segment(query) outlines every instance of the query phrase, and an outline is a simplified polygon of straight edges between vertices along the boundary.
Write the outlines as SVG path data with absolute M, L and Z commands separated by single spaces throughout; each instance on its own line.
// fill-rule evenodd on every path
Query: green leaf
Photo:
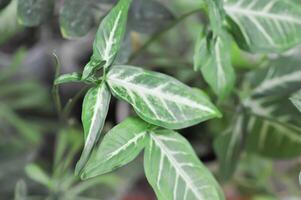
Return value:
M 222 179 L 222 180 L 227 181 L 229 180 L 235 171 L 238 163 L 239 161 L 240 154 L 242 150 L 243 138 L 244 133 L 245 135 L 245 120 L 243 115 L 239 115 L 235 120 L 228 130 L 227 130 L 222 134 L 217 137 L 214 142 L 214 149 L 218 157 L 219 163 L 219 174 Z
M 141 33 L 152 34 L 153 34 L 167 27 L 175 18 L 174 16 L 169 9 L 168 9 L 161 3 L 155 0 L 133 0 L 133 2 L 129 12 L 129 22 L 131 29 Z
M 301 90 L 300 90 L 297 92 L 292 96 L 291 96 L 290 100 L 299 111 L 301 112 Z
M 247 151 L 259 154 L 266 157 L 273 158 L 281 158 L 279 159 L 288 158 L 293 158 L 301 155 L 301 128 L 298 127 L 292 124 L 269 118 L 258 116 L 254 116 L 250 118 L 248 126 L 248 136 L 246 139 L 247 143 L 246 145 Z
M 86 163 L 91 153 L 94 146 L 98 140 L 104 125 L 106 116 L 107 116 L 111 95 L 110 92 L 105 83 L 103 83 L 98 86 L 90 89 L 87 93 L 84 99 L 82 113 L 82 121 L 84 130 L 84 134 L 85 142 L 83 151 L 81 157 L 76 166 L 75 173 L 79 174 Z
M 257 97 L 276 95 L 282 95 L 280 96 L 289 95 L 289 96 L 294 92 L 295 92 L 301 88 L 301 78 L 300 80 L 301 72 L 301 61 L 299 58 L 289 57 L 281 57 L 271 61 L 266 64 L 262 69 L 256 70 L 250 74 L 248 78 L 252 88 L 252 96 Z
M 220 200 L 224 199 L 221 189 L 210 172 L 200 161 L 187 140 L 177 133 L 170 130 L 163 130 L 161 131 L 151 132 L 148 144 L 145 151 L 144 160 L 144 165 L 146 177 L 156 193 L 158 200 L 171 200 L 175 199 L 188 200 Z
M 21 24 L 20 26 L 17 20 L 17 0 L 12 0 L 9 5 L 2 10 L 0 10 L 0 36 L 1 34 L 0 40 L 0 44 L 2 44 L 6 41 L 12 37 L 23 28 L 22 27 Z M 1 75 L 1 79 L 3 77 L 2 73 Z
M 232 32 L 235 36 L 237 43 L 243 48 L 252 52 L 261 52 L 265 53 L 276 52 L 281 52 L 293 47 L 301 42 L 301 8 L 299 3 L 295 3 L 291 1 L 275 0 L 245 1 L 247 0 L 226 0 L 224 4 L 224 8 L 229 18 L 229 22 L 232 28 Z
M 37 182 L 47 187 L 50 187 L 51 185 L 51 180 L 49 176 L 37 165 L 33 164 L 30 164 L 26 166 L 25 171 L 28 177 Z
M 87 0 L 89 1 L 75 0 L 65 0 L 63 4 L 62 8 L 60 12 L 60 27 L 63 37 L 68 38 L 80 37 L 85 35 L 90 31 L 94 24 L 94 18 L 92 10 L 93 10 L 93 1 Z
M 235 80 L 235 73 L 231 63 L 231 57 L 229 49 L 231 48 L 231 42 L 230 44 L 231 39 L 226 32 L 222 32 L 217 36 L 215 37 L 209 34 L 205 37 L 201 36 L 199 40 L 196 45 L 194 59 L 194 66 L 195 70 L 201 70 L 204 77 L 206 81 L 212 88 L 215 93 L 222 99 L 226 97 L 232 90 L 234 86 Z
M 134 159 L 141 151 L 144 147 L 147 136 L 149 125 L 143 121 L 138 118 L 128 118 L 115 127 L 105 135 L 98 149 L 88 162 L 82 176 L 84 179 L 93 177 L 104 174 L 122 166 L 128 163 Z
M 114 66 L 109 72 L 107 76 L 107 82 L 114 96 L 126 101 L 132 105 L 139 116 L 146 121 L 153 124 L 167 128 L 174 129 L 179 129 L 191 126 L 206 120 L 216 117 L 220 117 L 221 115 L 214 105 L 210 101 L 206 95 L 202 92 L 197 92 L 172 77 L 159 73 L 145 70 L 131 66 L 122 65 L 118 66 Z
M 225 31 L 223 29 L 223 21 L 225 17 L 225 13 L 223 7 L 223 1 L 221 0 L 205 0 L 208 6 L 208 12 L 210 23 L 210 27 L 215 34 L 219 34 L 221 31 Z
M 108 67 L 113 63 L 114 59 L 120 48 L 123 37 L 125 33 L 128 13 L 128 11 L 131 0 L 120 0 L 117 4 L 102 21 L 99 26 L 93 46 L 93 54 L 91 60 L 95 62 L 105 61 L 104 68 Z M 83 79 L 84 79 L 91 75 L 92 69 L 99 68 L 102 66 L 96 65 L 87 65 L 84 70 L 83 75 Z
M 15 190 L 14 196 L 14 200 L 26 200 L 27 198 L 27 188 L 26 184 L 23 180 L 19 180 L 16 185 Z
M 54 1 L 52 0 L 18 0 L 18 20 L 20 24 L 27 26 L 35 26 L 39 25 L 49 18 L 50 18 L 53 12 L 54 6 Z
M 82 74 L 80 73 L 75 72 L 73 73 L 65 74 L 61 75 L 55 79 L 55 80 L 54 84 L 56 85 L 72 82 L 80 82 L 81 80 Z

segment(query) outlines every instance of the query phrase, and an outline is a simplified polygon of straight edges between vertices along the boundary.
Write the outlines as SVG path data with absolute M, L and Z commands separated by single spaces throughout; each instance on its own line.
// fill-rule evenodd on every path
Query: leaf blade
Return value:
M 101 143 L 94 156 L 90 158 L 90 159 L 82 175 L 84 179 L 104 174 L 124 165 L 128 163 L 138 156 L 138 155 L 144 147 L 147 136 L 147 132 L 150 125 L 146 123 L 138 118 L 128 118 L 116 126 L 105 135 Z
M 290 1 L 270 0 L 253 1 L 235 0 L 226 0 L 224 8 L 227 14 L 232 19 L 229 21 L 232 26 L 232 31 L 241 47 L 252 52 L 260 52 L 264 53 L 275 52 L 282 52 L 296 45 L 301 42 L 300 31 L 301 33 L 301 10 L 298 4 Z M 238 27 L 239 31 L 236 31 Z
M 119 66 L 114 66 L 107 75 L 107 82 L 114 96 L 126 101 L 132 105 L 139 116 L 150 123 L 167 128 L 174 129 L 178 129 L 190 126 L 215 117 L 220 117 L 220 113 L 210 101 L 206 95 L 202 92 L 197 92 L 173 78 L 163 74 L 140 69 L 132 66 L 121 65 Z
M 103 83 L 96 87 L 90 89 L 86 95 L 83 103 L 82 120 L 84 131 L 85 145 L 80 159 L 77 163 L 75 171 L 76 174 L 79 174 L 86 163 L 96 142 L 98 140 L 102 130 L 108 110 L 111 96 L 110 92 L 105 83 Z
M 224 199 L 223 195 L 218 185 L 212 175 L 200 161 L 187 141 L 181 135 L 169 130 L 164 130 L 162 131 L 151 132 L 149 142 L 145 150 L 144 163 L 145 172 L 148 180 L 156 192 L 158 199 L 163 200 L 176 199 L 203 200 L 201 199 L 214 200 Z

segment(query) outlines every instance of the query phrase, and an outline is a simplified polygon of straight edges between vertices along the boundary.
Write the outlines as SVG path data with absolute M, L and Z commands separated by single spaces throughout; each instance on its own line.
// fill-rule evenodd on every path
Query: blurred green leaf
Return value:
M 60 27 L 63 37 L 68 38 L 80 37 L 85 35 L 90 31 L 94 24 L 94 19 L 93 10 L 92 10 L 94 6 L 93 1 L 89 0 L 84 1 L 80 0 L 65 0 L 61 9 L 60 14 Z
M 26 184 L 23 180 L 19 180 L 16 185 L 15 189 L 14 200 L 26 200 L 27 198 L 27 188 Z
M 235 80 L 235 73 L 231 61 L 231 56 L 229 50 L 231 47 L 231 39 L 227 33 L 220 31 L 219 35 L 215 36 L 210 33 L 205 37 L 201 35 L 196 44 L 194 58 L 194 69 L 202 72 L 203 76 L 206 81 L 212 88 L 215 93 L 222 99 L 228 96 L 232 90 L 234 86 Z
M 241 151 L 242 153 L 243 142 L 243 138 L 245 134 L 245 130 L 244 130 L 246 125 L 245 120 L 246 122 L 245 116 L 241 115 L 238 115 L 235 119 L 233 124 L 229 126 L 231 127 L 223 133 L 218 136 L 217 137 L 214 142 L 214 149 L 217 154 L 219 162 L 219 174 L 222 180 L 224 181 L 228 181 L 234 173 L 239 162 Z
M 140 33 L 153 34 L 165 28 L 176 19 L 169 9 L 167 9 L 164 5 L 159 2 L 155 0 L 133 0 L 129 13 L 129 24 L 130 28 Z
M 292 95 L 290 99 L 291 101 L 300 112 L 301 112 L 301 90 L 299 90 L 299 91 Z
M 44 22 L 52 16 L 54 7 L 54 0 L 18 0 L 18 22 L 23 25 L 28 26 L 37 26 Z
M 17 19 L 17 0 L 12 0 L 8 6 L 5 9 L 1 10 L 0 11 L 0 36 L 1 34 L 0 40 L 0 44 L 2 44 L 12 37 L 23 28 L 18 24 Z
M 82 75 L 81 73 L 73 72 L 74 73 L 64 74 L 59 76 L 55 79 L 54 84 L 56 85 L 72 82 L 80 82 L 81 80 Z
M 30 164 L 25 167 L 25 171 L 28 177 L 37 182 L 47 187 L 48 188 L 52 187 L 52 185 L 50 177 L 37 165 L 33 164 Z

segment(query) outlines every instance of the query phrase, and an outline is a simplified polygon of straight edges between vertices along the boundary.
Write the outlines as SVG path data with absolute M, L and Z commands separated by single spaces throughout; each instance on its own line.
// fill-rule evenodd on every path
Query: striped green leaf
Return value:
M 196 45 L 194 59 L 194 66 L 195 70 L 201 70 L 203 76 L 207 83 L 211 86 L 213 90 L 219 97 L 224 98 L 231 92 L 234 86 L 235 78 L 235 73 L 231 63 L 231 58 L 229 50 L 231 47 L 231 42 L 230 44 L 231 39 L 226 32 L 221 32 L 217 37 L 211 35 L 213 34 L 209 34 L 205 37 L 200 38 Z
M 82 175 L 83 179 L 94 177 L 109 172 L 126 164 L 133 160 L 141 151 L 145 145 L 145 141 L 147 137 L 147 132 L 150 125 L 138 118 L 128 118 L 116 126 L 105 135 L 98 149 L 95 153 L 90 159 L 86 166 Z
M 301 88 L 301 60 L 297 58 L 291 57 L 281 57 L 271 61 L 266 64 L 262 69 L 256 70 L 250 74 L 249 73 L 249 78 L 251 83 L 252 89 L 252 96 L 256 97 L 263 96 L 270 96 L 274 95 L 289 96 L 300 88 Z
M 291 101 L 300 112 L 301 112 L 301 90 L 300 90 L 297 92 L 292 96 L 291 97 L 290 99 Z
M 289 0 L 236 0 L 225 0 L 224 7 L 225 10 L 230 19 L 229 21 L 232 26 L 232 31 L 236 38 L 238 44 L 243 48 L 253 52 L 281 52 L 295 46 L 296 45 L 301 42 L 301 8 L 300 4 Z
M 219 163 L 219 174 L 222 179 L 222 180 L 226 181 L 230 179 L 234 172 L 236 168 L 239 161 L 240 154 L 242 150 L 243 138 L 245 134 L 245 116 L 241 115 L 238 115 L 235 119 L 234 123 L 230 126 L 230 128 L 216 138 L 214 142 L 214 149 L 218 157 Z
M 67 83 L 72 82 L 80 82 L 81 80 L 82 75 L 81 73 L 73 72 L 74 73 L 60 75 L 60 76 L 55 79 L 54 83 L 55 85 Z
M 86 95 L 83 103 L 82 114 L 82 121 L 84 130 L 84 134 L 85 142 L 83 151 L 81 157 L 76 166 L 76 174 L 79 174 L 82 169 L 85 165 L 88 159 L 95 144 L 98 140 L 102 130 L 108 110 L 111 96 L 110 92 L 105 83 L 103 83 L 98 86 L 90 89 Z
M 288 100 L 288 96 L 268 96 L 264 97 L 251 98 L 245 101 L 244 105 L 249 111 L 249 120 L 247 126 L 246 148 L 250 152 L 254 152 L 270 158 L 292 158 L 301 155 L 301 119 L 300 114 Z
M 107 75 L 107 82 L 114 96 L 126 101 L 132 105 L 139 116 L 146 121 L 153 124 L 167 128 L 174 129 L 179 129 L 194 125 L 203 121 L 216 117 L 220 117 L 220 113 L 204 93 L 194 90 L 173 78 L 169 76 L 159 73 L 145 70 L 131 66 L 121 65 L 112 67 L 112 68 Z
M 255 153 L 271 158 L 293 158 L 301 155 L 301 128 L 289 123 L 283 122 L 279 120 L 273 118 L 269 118 L 258 116 L 251 116 L 248 126 L 248 134 L 246 147 L 247 151 Z
M 210 172 L 200 161 L 194 152 L 187 140 L 177 133 L 170 130 L 163 130 L 161 131 L 151 132 L 148 144 L 145 151 L 144 160 L 144 165 L 146 177 L 156 193 L 158 200 L 164 200 L 220 200 L 224 199 L 221 189 Z
M 52 16 L 54 7 L 54 0 L 18 0 L 18 22 L 23 25 L 28 26 L 37 26 L 44 22 L 49 18 Z
M 102 21 L 99 26 L 93 45 L 93 54 L 91 60 L 95 62 L 105 61 L 103 67 L 107 68 L 112 64 L 121 45 L 121 43 L 125 33 L 128 13 L 128 11 L 131 0 L 120 0 L 117 4 Z M 84 79 L 91 75 L 92 71 L 96 68 L 102 67 L 98 65 L 87 65 L 84 69 L 83 76 Z

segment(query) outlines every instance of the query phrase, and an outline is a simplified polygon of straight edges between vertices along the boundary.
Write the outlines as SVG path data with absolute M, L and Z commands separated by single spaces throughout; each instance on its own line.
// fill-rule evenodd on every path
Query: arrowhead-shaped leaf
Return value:
M 93 45 L 93 54 L 91 60 L 98 62 L 103 61 L 105 62 L 103 67 L 107 68 L 111 65 L 114 60 L 116 55 L 120 49 L 121 43 L 125 33 L 128 13 L 128 11 L 131 0 L 120 0 L 117 4 L 102 21 L 99 26 Z M 83 75 L 83 79 L 89 76 L 91 72 L 91 68 L 98 68 L 102 66 L 87 65 L 84 70 Z
M 111 96 L 110 92 L 105 83 L 103 83 L 98 86 L 90 89 L 86 95 L 83 103 L 82 114 L 82 121 L 84 130 L 84 134 L 85 142 L 83 151 L 81 157 L 76 166 L 75 173 L 79 174 L 82 169 L 85 165 L 95 144 L 98 140 L 102 130 L 108 110 Z
M 226 0 L 224 4 L 224 9 L 231 20 L 228 21 L 232 24 L 232 31 L 239 45 L 243 48 L 253 52 L 264 52 L 268 53 L 273 52 L 281 52 L 295 46 L 296 45 L 301 42 L 301 9 L 300 5 L 291 1 L 273 0 L 260 0 L 256 1 L 240 0 Z
M 220 113 L 204 93 L 194 90 L 173 78 L 169 76 L 160 73 L 148 71 L 132 66 L 121 65 L 119 66 L 114 66 L 109 72 L 107 76 L 107 82 L 113 94 L 117 97 L 130 103 L 134 108 L 138 115 L 146 121 L 153 124 L 167 128 L 174 129 L 179 129 L 194 125 L 203 121 L 216 117 L 220 117 Z
M 213 90 L 219 97 L 224 98 L 231 92 L 234 86 L 235 80 L 235 73 L 231 63 L 231 58 L 229 50 L 231 47 L 231 39 L 226 32 L 220 32 L 219 36 L 212 36 L 212 34 L 209 34 L 205 37 L 201 36 L 198 41 L 196 45 L 194 59 L 194 66 L 195 70 L 201 70 L 202 74 L 206 81 L 212 88 Z
M 29 26 L 35 26 L 39 25 L 52 16 L 54 7 L 54 0 L 18 0 L 18 20 L 22 25 Z
M 148 144 L 145 151 L 144 160 L 144 165 L 146 177 L 156 193 L 158 200 L 171 200 L 175 199 L 188 200 L 220 200 L 224 199 L 221 189 L 210 172 L 200 161 L 194 152 L 187 140 L 177 133 L 169 130 L 165 130 L 161 131 L 151 132 Z
M 220 177 L 225 181 L 229 180 L 234 172 L 236 168 L 239 161 L 240 154 L 242 150 L 243 137 L 245 133 L 245 126 L 246 124 L 244 122 L 245 120 L 243 115 L 239 115 L 235 120 L 231 127 L 222 134 L 218 136 L 214 142 L 214 149 L 218 157 L 219 163 L 219 169 Z
M 60 27 L 63 37 L 70 38 L 79 37 L 83 36 L 88 33 L 93 26 L 94 25 L 93 6 L 93 1 L 87 0 L 89 1 L 75 0 L 65 0 L 62 6 L 62 8 L 60 12 Z
M 105 135 L 97 151 L 92 155 L 83 172 L 82 177 L 83 179 L 94 177 L 109 172 L 126 164 L 133 160 L 141 151 L 145 145 L 145 141 L 147 137 L 147 132 L 150 125 L 138 118 L 128 118 L 116 126 Z

